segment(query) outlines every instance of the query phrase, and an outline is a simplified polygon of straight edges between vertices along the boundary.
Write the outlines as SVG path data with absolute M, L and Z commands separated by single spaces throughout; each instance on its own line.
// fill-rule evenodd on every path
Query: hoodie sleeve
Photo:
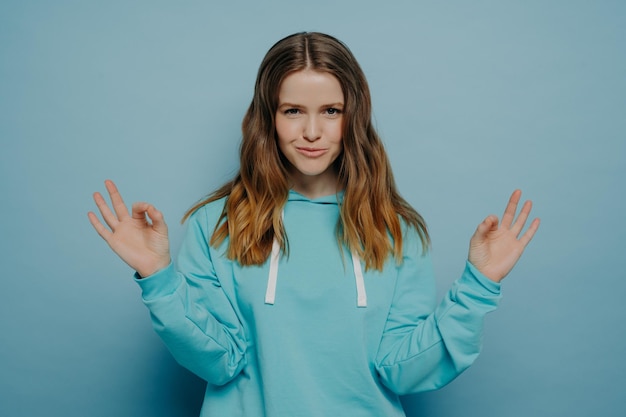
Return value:
M 496 308 L 500 297 L 500 284 L 493 282 L 480 273 L 471 263 L 467 262 L 462 276 L 455 282 L 439 304 L 435 308 L 435 282 L 429 253 L 422 253 L 417 232 L 410 232 L 405 235 L 405 246 L 403 262 L 398 268 L 398 276 L 393 299 L 379 348 L 376 363 L 377 370 L 384 385 L 399 395 L 403 395 L 440 388 L 452 380 L 472 364 L 480 352 L 484 316 Z
M 143 301 L 149 310 L 154 328 L 179 363 L 208 382 L 217 385 L 223 385 L 235 377 L 245 365 L 246 342 L 242 325 L 219 281 L 211 257 L 207 233 L 213 226 L 208 229 L 206 209 L 201 207 L 189 220 L 188 229 L 180 250 L 177 271 L 172 264 L 151 276 L 141 279 L 136 276 L 136 281 L 141 287 Z

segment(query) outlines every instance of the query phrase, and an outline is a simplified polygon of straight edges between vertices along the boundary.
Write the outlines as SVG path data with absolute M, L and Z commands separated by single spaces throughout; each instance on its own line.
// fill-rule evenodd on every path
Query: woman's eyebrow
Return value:
M 342 102 L 334 102 L 336 103 L 326 104 L 321 107 L 343 107 L 344 103 Z
M 302 105 L 288 102 L 284 102 L 279 104 L 279 108 L 285 107 L 289 107 L 298 108 L 307 107 Z M 341 102 L 334 102 L 336 103 L 325 104 L 321 105 L 320 108 L 337 107 L 343 107 L 345 103 Z

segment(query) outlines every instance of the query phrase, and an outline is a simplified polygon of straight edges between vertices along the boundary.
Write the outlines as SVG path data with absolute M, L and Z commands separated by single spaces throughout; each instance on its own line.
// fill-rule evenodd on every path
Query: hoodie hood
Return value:
M 290 190 L 288 197 L 288 202 L 298 201 L 305 202 L 309 202 L 315 204 L 332 204 L 339 205 L 343 202 L 344 192 L 343 190 L 338 192 L 338 193 L 320 197 L 312 199 L 301 194 L 294 190 Z
M 278 267 L 280 259 L 280 246 L 277 240 L 274 239 L 270 258 L 270 262 L 265 300 L 265 304 L 274 305 L 278 275 Z M 351 255 L 356 284 L 357 294 L 357 307 L 367 307 L 367 299 L 360 257 L 355 251 L 351 251 Z M 290 190 L 287 205 L 291 202 L 308 202 L 312 204 L 326 204 L 339 206 L 343 200 L 344 193 L 342 190 L 336 194 L 311 199 L 293 190 Z M 282 214 L 284 220 L 284 208 Z

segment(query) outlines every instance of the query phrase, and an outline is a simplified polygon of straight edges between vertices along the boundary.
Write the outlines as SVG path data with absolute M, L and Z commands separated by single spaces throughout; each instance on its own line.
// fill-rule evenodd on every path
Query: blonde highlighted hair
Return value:
M 429 238 L 424 219 L 398 194 L 388 158 L 381 140 L 371 122 L 371 99 L 368 84 L 358 63 L 348 48 L 340 41 L 329 35 L 313 32 L 305 32 L 291 35 L 277 42 L 268 52 L 262 62 L 257 76 L 253 98 L 242 123 L 242 141 L 240 151 L 240 169 L 235 178 L 195 205 L 184 215 L 183 221 L 199 208 L 207 203 L 226 197 L 224 209 L 210 240 L 211 246 L 218 246 L 228 237 L 227 257 L 244 265 L 261 265 L 270 256 L 273 240 L 277 240 L 283 252 L 287 252 L 287 237 L 283 226 L 281 213 L 289 194 L 288 163 L 279 150 L 275 127 L 279 88 L 285 77 L 294 72 L 308 69 L 332 74 L 339 81 L 344 95 L 342 153 L 337 159 L 338 189 L 344 189 L 344 197 L 340 207 L 340 219 L 337 228 L 337 237 L 340 245 L 356 251 L 365 263 L 366 268 L 381 270 L 390 253 L 401 263 L 403 242 L 401 220 L 417 230 L 424 249 L 429 246 Z

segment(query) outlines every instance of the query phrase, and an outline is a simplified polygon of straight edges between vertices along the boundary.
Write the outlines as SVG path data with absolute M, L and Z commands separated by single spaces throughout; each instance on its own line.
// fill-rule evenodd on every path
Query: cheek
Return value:
M 342 123 L 338 123 L 337 125 L 333 126 L 332 135 L 334 141 L 339 144 L 342 145 L 343 127 Z
M 286 121 L 281 118 L 278 118 L 275 123 L 276 134 L 278 138 L 279 143 L 289 141 L 293 135 L 294 127 L 293 129 L 293 124 Z
M 276 137 L 277 145 L 279 149 L 282 153 L 284 153 L 285 139 L 285 134 L 284 129 L 282 129 L 279 123 L 276 123 L 275 127 L 276 133 Z

